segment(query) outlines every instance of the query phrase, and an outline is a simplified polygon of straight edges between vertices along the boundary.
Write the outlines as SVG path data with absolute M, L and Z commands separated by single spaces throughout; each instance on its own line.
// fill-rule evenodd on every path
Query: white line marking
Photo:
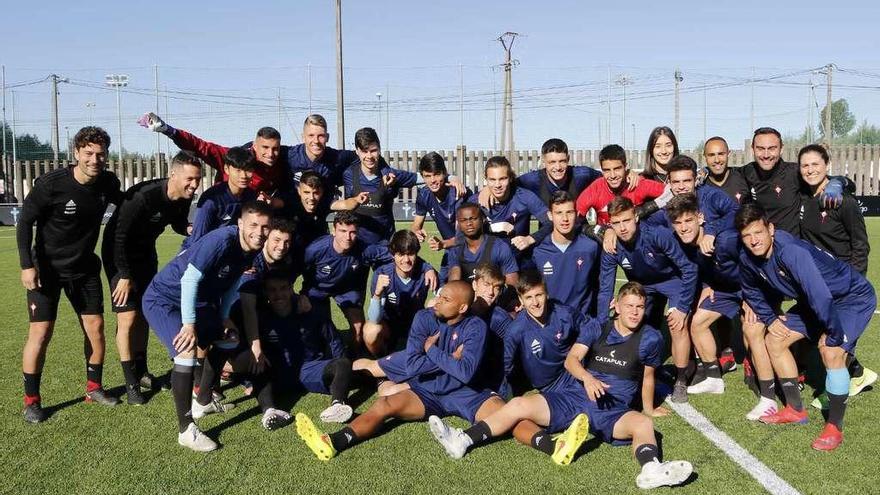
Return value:
M 768 491 L 773 495 L 801 495 L 798 491 L 750 453 L 712 423 L 692 406 L 686 403 L 682 404 L 665 401 L 673 410 L 694 428 L 721 450 Z

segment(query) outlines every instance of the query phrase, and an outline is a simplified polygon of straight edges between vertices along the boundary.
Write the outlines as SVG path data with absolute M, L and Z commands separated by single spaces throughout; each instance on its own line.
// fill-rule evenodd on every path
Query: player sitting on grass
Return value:
M 369 409 L 344 428 L 329 435 L 320 433 L 305 413 L 296 414 L 297 433 L 318 458 L 327 461 L 338 453 L 374 436 L 388 419 L 395 418 L 410 421 L 422 420 L 431 415 L 455 415 L 472 422 L 481 421 L 499 409 L 504 403 L 496 394 L 488 390 L 477 390 L 469 386 L 473 379 L 483 355 L 486 332 L 486 325 L 480 318 L 469 315 L 468 311 L 474 300 L 474 292 L 469 283 L 461 281 L 448 282 L 438 297 L 434 308 L 420 311 L 416 316 L 407 344 L 407 368 L 414 376 L 409 382 L 411 388 L 387 397 L 379 397 Z
M 786 401 L 786 406 L 780 411 L 762 416 L 759 421 L 770 424 L 795 423 L 805 424 L 809 421 L 797 384 L 797 367 L 789 346 L 805 338 L 816 341 L 827 374 L 825 385 L 829 403 L 827 423 L 821 434 L 811 445 L 815 450 L 835 450 L 843 440 L 842 429 L 850 378 L 846 365 L 847 353 L 853 354 L 858 340 L 866 328 L 876 308 L 876 296 L 872 285 L 849 264 L 832 256 L 809 243 L 799 239 L 769 223 L 765 211 L 758 205 L 748 204 L 738 212 L 735 222 L 745 248 L 740 258 L 743 296 L 769 330 L 765 340 L 768 352 Z M 797 304 L 783 313 L 779 307 L 784 297 L 794 299 Z
M 371 290 L 372 296 L 367 314 L 367 321 L 364 326 L 364 344 L 368 351 L 375 356 L 381 356 L 405 346 L 406 339 L 416 312 L 423 309 L 430 289 L 425 279 L 426 272 L 432 271 L 432 266 L 417 255 L 421 247 L 416 234 L 408 230 L 400 230 L 393 234 L 387 248 L 395 261 L 375 268 Z
M 620 288 L 614 306 L 618 317 L 604 323 L 593 319 L 581 328 L 580 335 L 566 359 L 565 368 L 578 380 L 582 382 L 581 392 L 586 394 L 584 401 L 585 411 L 589 419 L 591 432 L 602 441 L 615 445 L 632 444 L 635 457 L 642 467 L 635 481 L 639 488 L 645 489 L 682 484 L 694 470 L 688 461 L 663 461 L 657 445 L 652 417 L 663 416 L 669 412 L 661 407 L 654 408 L 655 370 L 661 363 L 663 340 L 658 330 L 644 323 L 646 292 L 640 283 L 628 282 Z M 642 412 L 632 409 L 639 401 L 642 405 Z
M 451 457 L 457 459 L 463 457 L 469 447 L 481 444 L 511 431 L 517 440 L 551 456 L 554 462 L 561 465 L 568 465 L 588 434 L 588 421 L 578 397 L 584 395 L 582 387 L 565 370 L 564 363 L 569 350 L 578 337 L 579 329 L 584 320 L 578 311 L 548 299 L 546 285 L 539 272 L 529 269 L 521 273 L 517 286 L 517 292 L 523 309 L 513 321 L 505 337 L 504 368 L 509 373 L 513 368 L 515 359 L 521 364 L 529 381 L 540 393 L 514 398 L 498 411 L 464 431 L 448 426 L 437 415 L 429 418 L 430 431 Z M 566 430 L 555 442 L 550 434 Z

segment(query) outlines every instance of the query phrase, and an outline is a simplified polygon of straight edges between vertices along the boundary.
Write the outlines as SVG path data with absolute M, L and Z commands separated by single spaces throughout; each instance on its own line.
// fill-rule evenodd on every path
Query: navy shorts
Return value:
M 606 392 L 598 401 L 586 400 L 586 412 L 589 419 L 591 433 L 597 438 L 604 442 L 614 445 L 627 445 L 631 443 L 631 440 L 623 440 L 614 438 L 613 434 L 614 426 L 625 414 L 629 413 L 632 409 L 627 402 L 616 397 L 611 394 Z
M 440 417 L 451 416 L 457 416 L 475 424 L 475 416 L 481 406 L 489 399 L 497 394 L 488 390 L 477 391 L 466 386 L 444 394 L 438 394 L 425 390 L 415 383 L 410 383 L 411 390 L 419 397 L 425 407 L 425 416 L 435 415 Z
M 546 401 L 550 411 L 550 422 L 546 429 L 550 433 L 555 433 L 565 430 L 572 422 L 577 415 L 586 412 L 588 399 L 583 384 L 566 372 L 555 383 L 540 392 Z
M 870 294 L 864 294 L 859 297 L 852 297 L 847 300 L 834 303 L 834 307 L 844 331 L 844 338 L 841 347 L 847 352 L 852 354 L 860 337 L 864 332 L 872 317 L 876 306 L 876 298 L 871 288 Z M 786 319 L 783 323 L 790 329 L 803 335 L 815 342 L 825 331 L 812 309 L 799 303 L 791 308 L 785 313 Z
M 645 313 L 647 315 L 654 311 L 660 311 L 664 305 L 668 304 L 668 308 L 677 308 L 681 301 L 682 289 L 681 279 L 674 278 L 669 280 L 652 284 L 644 284 L 647 297 Z
M 701 309 L 717 313 L 729 319 L 738 318 L 741 312 L 742 298 L 741 292 L 738 291 L 733 293 L 720 291 L 714 291 L 714 302 L 708 297 L 703 300 L 699 307 Z
M 406 351 L 398 351 L 379 359 L 377 363 L 380 368 L 385 374 L 388 379 L 396 383 L 404 383 L 412 377 L 410 373 L 408 373 L 406 365 Z
M 30 322 L 56 321 L 58 308 L 62 289 L 77 315 L 103 315 L 103 296 L 99 272 L 93 272 L 71 279 L 62 279 L 52 272 L 46 271 L 38 271 L 40 286 L 34 290 L 27 290 L 26 296 L 29 318 Z
M 143 305 L 143 315 L 156 335 L 168 351 L 172 359 L 179 353 L 174 349 L 173 341 L 182 328 L 182 319 L 179 307 L 162 298 L 158 298 L 149 290 L 144 294 Z M 199 348 L 206 348 L 222 336 L 224 327 L 220 317 L 220 310 L 216 305 L 202 304 L 196 306 L 196 342 Z
M 299 382 L 304 389 L 312 393 L 330 394 L 329 390 L 324 382 L 324 370 L 334 359 L 304 362 L 299 371 Z

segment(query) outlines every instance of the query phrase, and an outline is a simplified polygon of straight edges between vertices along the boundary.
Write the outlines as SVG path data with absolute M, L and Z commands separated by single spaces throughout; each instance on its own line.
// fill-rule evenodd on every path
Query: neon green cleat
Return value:
M 811 406 L 817 409 L 824 410 L 829 410 L 829 400 L 827 394 L 824 392 L 819 395 L 820 396 L 815 397 L 811 403 Z
M 849 396 L 852 397 L 860 393 L 867 387 L 875 383 L 878 378 L 878 373 L 868 368 L 863 368 L 863 373 L 861 377 L 855 378 L 851 378 L 849 389 Z
M 588 417 L 582 413 L 575 417 L 572 423 L 560 437 L 556 441 L 555 446 L 555 450 L 551 457 L 554 462 L 559 465 L 569 465 L 574 456 L 588 436 L 589 424 Z
M 337 452 L 332 445 L 328 436 L 319 431 L 308 416 L 303 413 L 296 413 L 295 420 L 297 433 L 300 437 L 318 458 L 323 461 L 328 461 L 335 456 Z

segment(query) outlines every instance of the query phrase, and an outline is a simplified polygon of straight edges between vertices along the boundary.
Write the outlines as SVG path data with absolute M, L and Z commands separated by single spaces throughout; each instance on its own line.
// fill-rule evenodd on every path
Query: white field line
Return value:
M 692 406 L 686 403 L 674 403 L 668 400 L 666 403 L 681 417 L 723 452 L 768 491 L 771 495 L 801 495 L 798 491 L 740 445 L 724 432 L 719 429 Z

